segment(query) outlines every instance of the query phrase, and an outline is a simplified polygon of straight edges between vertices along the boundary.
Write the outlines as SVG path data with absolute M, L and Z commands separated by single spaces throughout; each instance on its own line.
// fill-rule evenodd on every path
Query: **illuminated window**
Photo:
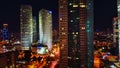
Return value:
M 59 19 L 62 20 L 62 18 Z
M 67 33 L 63 32 L 62 31 L 62 35 L 65 35 Z
M 72 3 L 69 3 L 69 5 L 72 5 Z
M 78 34 L 78 32 L 75 33 Z
M 118 11 L 120 11 L 120 5 L 116 6 L 118 7 Z
M 62 28 L 63 31 L 65 28 Z
M 79 19 L 79 17 L 75 18 L 78 19 Z
M 87 6 L 85 5 L 80 5 L 80 7 L 85 8 Z
M 78 7 L 78 5 L 73 5 L 73 7 Z
M 85 4 L 81 2 L 80 4 L 79 2 L 80 5 Z
M 70 22 L 73 22 L 73 20 L 70 20 Z
M 25 32 L 25 34 L 29 34 L 29 32 Z
M 82 30 L 86 29 L 84 28 L 86 27 L 81 27 Z
M 75 34 L 73 31 L 72 34 Z
M 63 6 L 60 6 L 60 8 L 63 8 Z
M 77 37 L 77 35 L 74 35 L 74 37 Z
M 89 28 L 87 31 L 88 32 L 90 32 Z
M 71 9 L 70 12 L 73 12 Z

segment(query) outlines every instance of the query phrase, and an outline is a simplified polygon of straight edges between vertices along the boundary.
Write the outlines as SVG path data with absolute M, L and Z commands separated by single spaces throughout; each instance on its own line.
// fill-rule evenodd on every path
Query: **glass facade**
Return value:
M 37 21 L 35 15 L 33 18 L 33 43 L 36 43 L 38 41 L 37 38 Z
M 32 41 L 33 37 L 32 39 L 33 35 L 33 27 L 32 14 L 32 7 L 29 5 L 21 5 L 20 10 L 20 24 L 21 38 L 21 43 L 23 47 L 28 48 L 31 46 Z
M 52 11 L 47 10 L 43 9 L 42 8 L 39 12 L 39 43 L 44 44 L 42 45 L 47 45 L 50 50 L 52 46 Z

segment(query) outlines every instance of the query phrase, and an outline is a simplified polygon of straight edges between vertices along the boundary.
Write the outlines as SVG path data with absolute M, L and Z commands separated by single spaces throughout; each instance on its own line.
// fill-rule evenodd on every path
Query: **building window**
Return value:
M 62 30 L 66 29 L 62 27 Z
M 65 35 L 67 33 L 63 32 L 62 31 L 62 35 Z
M 62 18 L 59 19 L 62 20 Z
M 75 18 L 78 19 L 79 19 L 79 17 Z
M 69 3 L 69 5 L 72 5 L 72 3 Z
M 73 11 L 74 10 L 70 10 L 71 14 Z
M 87 6 L 85 5 L 80 5 L 81 8 L 85 8 Z
M 75 33 L 78 34 L 78 32 Z
M 70 20 L 70 22 L 73 22 L 73 20 Z
M 73 7 L 78 7 L 78 5 L 73 5 Z
M 63 8 L 63 6 L 60 6 L 60 8 Z
M 82 30 L 85 30 L 85 27 L 81 27 Z
M 72 34 L 75 34 L 73 31 Z

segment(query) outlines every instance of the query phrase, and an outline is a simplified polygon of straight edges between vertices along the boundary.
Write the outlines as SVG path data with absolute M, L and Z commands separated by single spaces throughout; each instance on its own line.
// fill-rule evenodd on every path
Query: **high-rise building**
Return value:
M 43 9 L 42 8 L 39 12 L 39 43 L 44 44 L 42 45 L 47 45 L 50 50 L 52 46 L 52 11 L 47 10 Z
M 119 47 L 119 62 L 120 60 L 120 23 L 119 25 L 120 21 L 120 1 L 118 0 L 117 1 L 117 5 L 118 17 L 118 27 L 119 33 L 118 31 L 119 35 L 118 41 Z
M 38 41 L 37 38 L 37 21 L 35 15 L 33 18 L 33 43 L 36 43 Z
M 118 17 L 114 17 L 113 20 L 113 42 L 116 44 L 118 44 L 119 30 L 118 29 Z
M 93 68 L 93 49 L 94 51 L 93 46 L 93 0 L 59 0 L 59 38 L 61 46 L 60 51 L 60 68 L 69 68 L 67 67 L 74 68 Z
M 8 24 L 3 24 L 2 35 L 2 40 L 9 40 L 8 31 Z
M 32 14 L 32 7 L 29 5 L 21 5 L 20 10 L 20 24 L 21 38 L 21 45 L 24 45 L 22 46 L 29 49 L 30 46 L 32 42 L 33 37 L 32 39 L 33 35 L 33 27 Z

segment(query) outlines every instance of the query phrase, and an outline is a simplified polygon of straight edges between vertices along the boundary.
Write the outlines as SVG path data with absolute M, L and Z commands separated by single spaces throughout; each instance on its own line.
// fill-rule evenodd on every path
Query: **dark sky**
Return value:
M 58 21 L 58 0 L 1 0 L 0 3 L 0 28 L 2 28 L 2 23 L 8 23 L 9 25 L 9 29 L 10 31 L 14 31 L 15 32 L 20 30 L 18 30 L 19 28 L 19 10 L 20 4 L 31 4 L 33 7 L 33 11 L 34 15 L 38 15 L 37 14 L 36 10 L 37 11 L 43 8 L 43 9 L 47 9 L 52 11 L 53 13 L 53 24 L 56 25 L 58 24 L 57 19 Z M 95 28 L 93 29 L 98 30 L 103 30 L 109 28 L 113 29 L 112 28 L 112 18 L 115 16 L 117 16 L 116 9 L 116 0 L 94 0 L 94 26 Z
M 117 7 L 116 3 L 117 5 L 117 0 L 94 0 L 94 24 L 95 28 L 93 29 L 98 30 L 102 30 L 106 31 L 106 29 L 108 29 L 112 30 L 112 22 L 113 24 L 112 20 L 113 22 L 113 17 L 116 17 L 117 15 Z

